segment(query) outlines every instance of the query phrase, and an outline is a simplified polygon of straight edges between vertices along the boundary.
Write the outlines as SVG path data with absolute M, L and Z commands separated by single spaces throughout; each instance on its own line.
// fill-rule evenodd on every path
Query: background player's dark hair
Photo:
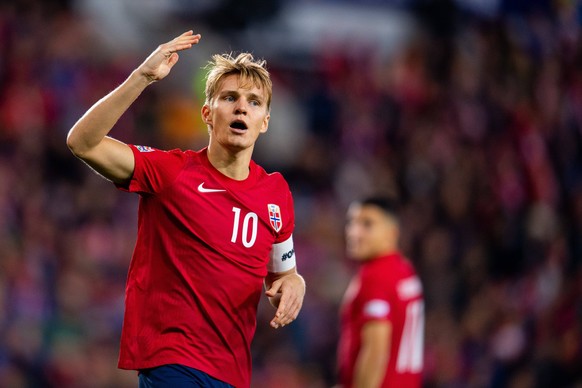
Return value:
M 392 217 L 396 220 L 399 220 L 399 203 L 394 199 L 388 197 L 378 196 L 369 196 L 371 197 L 366 197 L 361 200 L 357 201 L 360 205 L 365 206 L 374 206 L 380 209 L 388 215 Z

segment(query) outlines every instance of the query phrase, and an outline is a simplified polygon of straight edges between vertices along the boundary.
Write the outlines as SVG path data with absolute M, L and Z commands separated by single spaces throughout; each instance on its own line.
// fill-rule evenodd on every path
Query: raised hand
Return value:
M 157 48 L 138 68 L 138 72 L 146 78 L 150 83 L 161 80 L 168 75 L 171 69 L 177 62 L 179 58 L 178 52 L 189 49 L 200 41 L 201 37 L 200 34 L 194 34 L 192 30 L 185 32 L 179 36 L 168 42 L 161 44 Z

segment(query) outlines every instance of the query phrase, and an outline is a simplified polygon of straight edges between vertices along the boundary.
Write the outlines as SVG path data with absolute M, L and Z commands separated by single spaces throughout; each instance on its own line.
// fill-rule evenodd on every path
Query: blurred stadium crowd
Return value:
M 296 201 L 298 265 L 309 287 L 300 319 L 278 332 L 267 327 L 274 310 L 261 301 L 254 345 L 253 387 L 328 387 L 334 384 L 338 305 L 353 268 L 343 254 L 343 216 L 350 199 L 378 191 L 400 197 L 403 204 L 403 250 L 415 262 L 424 284 L 427 305 L 425 387 L 582 387 L 582 7 L 578 1 L 497 1 L 487 14 L 474 12 L 455 1 L 389 1 L 397 11 L 410 16 L 410 33 L 388 56 L 372 42 L 367 45 L 328 35 L 325 43 L 283 54 L 271 51 L 266 58 L 275 81 L 272 131 L 259 141 L 256 160 L 269 170 L 281 170 L 290 183 Z M 133 387 L 138 383 L 134 372 L 116 370 L 125 278 L 135 239 L 137 196 L 120 192 L 73 157 L 64 144 L 69 127 L 93 103 L 122 81 L 155 46 L 185 29 L 203 30 L 201 50 L 185 53 L 171 78 L 150 88 L 122 119 L 112 135 L 124 141 L 164 148 L 196 148 L 205 144 L 207 135 L 198 117 L 201 100 L 200 69 L 212 53 L 235 47 L 261 52 L 261 40 L 246 41 L 254 24 L 277 19 L 287 2 L 248 2 L 256 19 L 245 19 L 248 9 L 230 1 L 198 2 L 206 13 L 176 12 L 143 33 L 147 40 L 143 46 L 121 49 L 124 37 L 98 25 L 72 1 L 27 0 L 0 3 L 0 387 Z M 335 1 L 343 7 L 388 7 L 380 1 Z M 135 1 L 134 8 L 153 3 Z M 324 1 L 299 1 L 304 6 Z

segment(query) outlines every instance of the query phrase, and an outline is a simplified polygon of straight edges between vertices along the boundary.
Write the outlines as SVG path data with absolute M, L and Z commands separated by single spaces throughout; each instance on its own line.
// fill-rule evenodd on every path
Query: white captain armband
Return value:
M 270 259 L 268 263 L 267 268 L 268 272 L 274 273 L 278 273 L 287 271 L 295 267 L 296 263 L 295 254 L 292 236 L 290 236 L 286 241 L 279 243 L 273 245 L 270 254 Z

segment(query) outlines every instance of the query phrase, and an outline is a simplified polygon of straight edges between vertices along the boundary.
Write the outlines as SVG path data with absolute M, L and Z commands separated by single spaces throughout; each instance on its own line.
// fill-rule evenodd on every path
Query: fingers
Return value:
M 271 286 L 265 293 L 268 297 L 275 297 L 276 295 L 279 291 L 281 287 L 282 282 L 275 281 Z
M 179 57 L 177 52 L 188 49 L 199 42 L 201 38 L 200 34 L 193 35 L 192 29 L 183 33 L 169 42 L 159 45 L 157 49 L 139 66 L 139 71 L 150 83 L 161 80 L 167 76 L 171 69 L 178 61 Z
M 180 35 L 177 39 L 186 39 L 196 43 L 200 40 L 201 36 L 201 34 L 194 34 L 192 30 L 189 30 Z
M 176 40 L 177 50 L 181 50 L 189 48 L 196 44 L 200 41 L 202 35 L 198 34 L 194 35 L 192 31 L 188 31 L 181 35 L 174 40 Z
M 279 328 L 291 323 L 296 319 L 302 306 L 303 298 L 305 291 L 303 286 L 301 283 L 286 287 L 287 288 L 282 287 L 282 283 L 274 282 L 272 287 L 267 291 L 267 295 L 274 296 L 277 290 L 281 289 L 281 296 L 275 316 L 271 321 L 270 324 L 273 328 Z M 269 295 L 268 293 L 274 291 L 273 295 Z
M 285 296 L 290 294 L 284 294 L 281 298 L 279 306 L 273 319 L 270 324 L 273 328 L 277 328 L 282 327 L 291 323 L 296 319 L 298 315 L 302 305 L 302 298 L 299 298 L 296 293 L 291 297 L 285 298 Z
M 190 30 L 185 32 L 176 38 L 174 40 L 180 43 L 187 44 L 194 44 L 198 43 L 201 38 L 201 34 L 194 34 L 192 30 Z
M 291 323 L 296 319 L 299 313 L 301 307 L 301 303 L 297 303 L 297 300 L 287 305 L 282 302 L 276 312 L 275 317 L 271 320 L 270 324 L 273 328 L 277 328 L 282 327 Z
M 179 58 L 179 56 L 176 52 L 172 53 L 168 59 L 168 66 L 173 67 L 177 62 Z
M 201 34 L 196 34 L 194 35 L 192 30 L 190 30 L 185 32 L 171 41 L 167 43 L 161 47 L 165 53 L 166 57 L 173 53 L 191 48 L 191 47 L 199 42 L 201 38 Z

